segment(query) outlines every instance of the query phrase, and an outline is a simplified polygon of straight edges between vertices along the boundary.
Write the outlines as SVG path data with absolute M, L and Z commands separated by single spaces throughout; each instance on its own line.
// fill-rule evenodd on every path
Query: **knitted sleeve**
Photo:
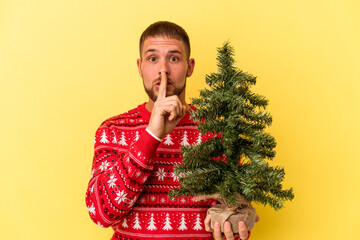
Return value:
M 136 201 L 142 190 L 147 179 L 150 175 L 153 169 L 152 159 L 160 142 L 150 135 L 147 131 L 143 131 L 137 140 L 125 148 L 120 148 L 116 142 L 110 139 L 116 139 L 115 131 L 109 128 L 100 126 L 96 134 L 96 138 L 94 156 L 91 177 L 86 194 L 86 203 L 91 219 L 97 224 L 102 227 L 108 227 L 114 225 L 120 220 L 121 216 L 129 212 Z

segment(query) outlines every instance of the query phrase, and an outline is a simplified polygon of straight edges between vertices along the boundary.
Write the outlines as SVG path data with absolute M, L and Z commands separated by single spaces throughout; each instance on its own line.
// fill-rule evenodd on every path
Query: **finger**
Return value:
M 168 120 L 171 121 L 176 120 L 179 116 L 181 113 L 181 102 L 177 100 L 174 101 L 170 99 L 166 102 L 169 104 L 167 110 L 168 115 L 169 113 Z
M 205 229 L 207 232 L 213 232 L 213 230 L 210 225 L 211 217 L 210 215 L 207 215 L 204 221 Z
M 232 231 L 230 222 L 226 221 L 224 224 L 224 233 L 227 240 L 234 240 L 234 235 Z
M 187 108 L 185 105 L 182 105 L 182 116 L 185 116 Z
M 162 99 L 166 98 L 166 93 L 167 81 L 167 77 L 166 72 L 162 71 L 161 74 L 161 80 L 159 88 L 158 97 L 157 99 Z
M 179 121 L 186 115 L 186 111 L 187 107 L 180 102 L 179 101 L 180 105 L 179 103 L 179 107 L 178 111 L 179 109 L 179 114 L 177 116 L 176 120 Z
M 244 222 L 242 221 L 241 220 L 238 224 L 239 234 L 241 240 L 246 240 L 248 237 L 248 231 L 246 226 Z
M 216 221 L 214 225 L 214 236 L 215 240 L 220 240 L 222 239 L 222 235 L 220 227 L 220 222 Z

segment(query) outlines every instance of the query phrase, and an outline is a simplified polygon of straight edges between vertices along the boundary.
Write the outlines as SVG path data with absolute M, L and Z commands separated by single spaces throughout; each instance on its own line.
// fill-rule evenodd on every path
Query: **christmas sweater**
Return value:
M 205 231 L 204 222 L 208 208 L 216 204 L 216 200 L 205 200 L 197 202 L 192 198 L 184 197 L 170 199 L 167 194 L 170 189 L 178 187 L 179 183 L 173 169 L 175 164 L 182 164 L 182 155 L 180 147 L 199 143 L 205 139 L 197 129 L 195 124 L 189 117 L 189 113 L 180 121 L 174 130 L 160 141 L 156 139 L 146 130 L 151 114 L 145 107 L 145 103 L 125 113 L 111 118 L 102 123 L 98 129 L 95 136 L 94 156 L 91 176 L 86 195 L 86 203 L 91 219 L 101 227 L 112 227 L 115 231 L 112 239 L 165 239 L 213 239 L 212 234 Z

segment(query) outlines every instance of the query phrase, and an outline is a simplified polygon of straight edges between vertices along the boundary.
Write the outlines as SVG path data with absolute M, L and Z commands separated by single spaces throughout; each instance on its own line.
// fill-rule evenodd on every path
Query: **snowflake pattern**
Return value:
M 108 181 L 109 187 L 110 188 L 112 188 L 116 186 L 115 182 L 117 181 L 117 178 L 115 178 L 115 174 L 113 174 L 110 176 L 110 180 Z
M 92 213 L 90 214 L 95 215 L 96 214 L 94 205 L 92 203 L 91 207 L 88 208 L 89 213 Z
M 107 168 L 111 165 L 106 161 L 104 162 L 102 162 L 102 163 L 99 168 L 100 168 L 101 171 L 107 170 Z
M 125 202 L 127 193 L 126 194 L 124 190 L 123 190 L 121 191 L 116 192 L 117 196 L 115 199 L 115 201 L 119 202 L 117 203 L 120 204 L 121 202 Z
M 165 176 L 166 178 L 166 171 L 165 173 L 164 168 L 159 168 L 157 172 L 154 174 L 159 178 L 157 179 L 163 181 L 164 179 Z

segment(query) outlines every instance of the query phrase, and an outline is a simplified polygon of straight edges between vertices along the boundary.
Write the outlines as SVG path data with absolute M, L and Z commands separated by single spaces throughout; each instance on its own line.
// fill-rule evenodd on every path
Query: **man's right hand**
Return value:
M 161 72 L 161 80 L 157 99 L 154 104 L 148 126 L 148 130 L 161 139 L 171 132 L 179 122 L 186 113 L 186 106 L 182 104 L 178 96 L 175 95 L 167 97 L 166 98 L 167 78 L 166 72 Z

